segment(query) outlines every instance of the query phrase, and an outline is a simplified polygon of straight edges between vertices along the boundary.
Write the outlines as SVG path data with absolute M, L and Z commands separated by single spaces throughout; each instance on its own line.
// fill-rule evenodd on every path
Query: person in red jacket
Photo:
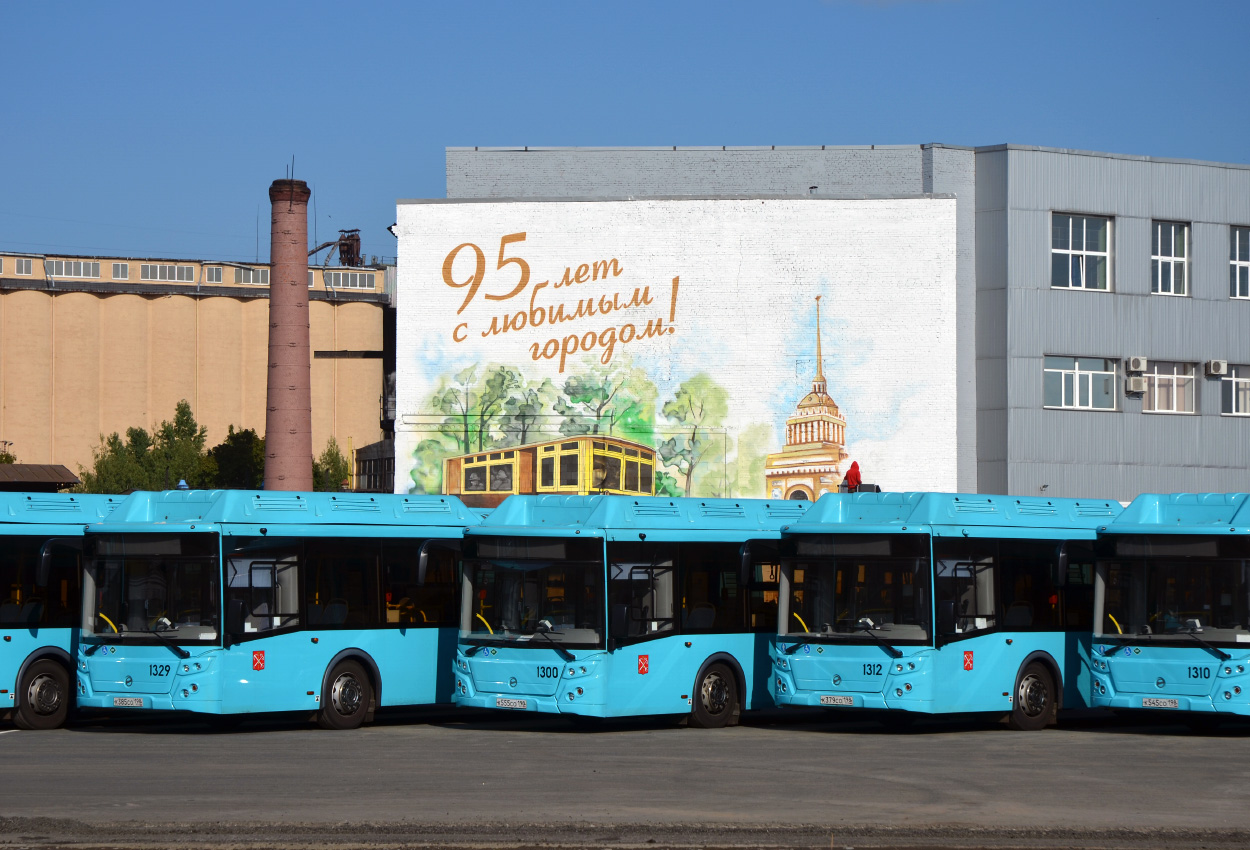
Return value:
M 856 492 L 862 482 L 858 462 L 854 461 L 849 468 L 843 482 L 847 487 L 847 492 Z

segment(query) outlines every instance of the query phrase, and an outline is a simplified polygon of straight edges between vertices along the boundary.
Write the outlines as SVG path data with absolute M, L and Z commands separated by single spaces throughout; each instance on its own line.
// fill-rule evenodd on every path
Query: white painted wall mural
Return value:
M 810 499 L 836 489 L 854 462 L 866 481 L 891 490 L 950 490 L 955 488 L 955 200 L 946 198 L 675 200 L 556 202 L 402 202 L 398 208 L 396 487 L 399 492 L 459 494 L 469 504 L 492 506 L 510 493 L 617 493 Z

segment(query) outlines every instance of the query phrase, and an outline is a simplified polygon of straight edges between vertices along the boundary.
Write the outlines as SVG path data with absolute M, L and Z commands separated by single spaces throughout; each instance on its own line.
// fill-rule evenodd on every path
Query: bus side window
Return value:
M 233 538 L 230 550 L 226 554 L 226 604 L 235 599 L 243 599 L 245 608 L 244 634 L 296 627 L 300 624 L 298 588 L 298 575 L 302 551 L 301 541 L 294 539 L 270 538 Z
M 363 628 L 375 626 L 380 622 L 378 582 L 380 543 L 377 539 L 342 539 L 308 538 L 305 543 L 304 587 L 306 624 L 310 626 Z
M 1058 570 L 1060 551 L 1064 541 L 1019 539 L 1000 541 L 1001 580 L 1000 585 L 1000 601 L 1003 614 L 1001 624 L 1007 630 L 1053 630 L 1062 627 Z
M 383 575 L 383 593 L 386 624 L 419 627 L 456 626 L 459 621 L 459 610 L 456 603 L 457 580 L 456 571 L 456 552 L 444 547 L 435 546 L 429 547 L 425 585 L 419 585 L 419 554 L 423 540 L 387 540 L 382 543 Z
M 994 576 L 999 541 L 989 540 L 965 539 L 959 540 L 940 538 L 933 541 L 934 556 L 936 563 L 936 598 L 939 602 L 951 600 L 955 602 L 956 632 L 963 634 L 994 628 L 999 624 L 995 601 Z
M 740 546 L 732 543 L 682 543 L 681 548 L 683 601 L 682 626 L 685 632 L 744 632 L 745 602 L 739 578 L 740 560 Z
M 672 544 L 609 543 L 609 602 L 611 618 L 610 627 L 612 636 L 619 639 L 645 637 L 668 633 L 675 629 L 675 559 L 677 547 Z

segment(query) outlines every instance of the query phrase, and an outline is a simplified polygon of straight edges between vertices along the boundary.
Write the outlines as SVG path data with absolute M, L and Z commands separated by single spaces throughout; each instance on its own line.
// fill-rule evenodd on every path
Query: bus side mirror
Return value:
M 452 551 L 461 551 L 460 541 L 433 539 L 426 539 L 420 548 L 418 558 L 418 585 L 423 587 L 426 582 L 429 554 L 430 548 L 443 548 Z
M 954 600 L 943 600 L 938 602 L 937 615 L 937 632 L 939 636 L 953 635 L 956 631 L 956 612 Z
M 744 586 L 749 584 L 751 579 L 751 543 L 748 541 L 742 544 L 740 548 L 740 568 L 739 577 L 740 585 Z
M 81 538 L 48 538 L 42 545 L 39 552 L 35 575 L 35 585 L 42 588 L 46 588 L 50 579 L 53 554 L 53 550 L 57 547 L 69 548 L 81 552 L 83 547 L 83 542 Z
M 1059 547 L 1058 560 L 1058 574 L 1056 577 L 1056 585 L 1061 587 L 1066 585 L 1068 576 L 1068 571 L 1070 559 L 1068 541 L 1064 541 Z
M 227 603 L 225 622 L 225 631 L 227 635 L 238 635 L 244 632 L 246 610 L 244 599 L 234 598 Z

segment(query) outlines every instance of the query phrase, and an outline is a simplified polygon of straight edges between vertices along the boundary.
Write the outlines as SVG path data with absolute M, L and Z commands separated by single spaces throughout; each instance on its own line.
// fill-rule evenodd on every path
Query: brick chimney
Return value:
M 264 483 L 266 490 L 291 491 L 313 490 L 312 460 L 310 351 L 307 270 L 307 204 L 311 193 L 304 181 L 291 179 L 274 180 L 269 190 L 271 202 L 271 268 L 269 288 L 269 331 Z

